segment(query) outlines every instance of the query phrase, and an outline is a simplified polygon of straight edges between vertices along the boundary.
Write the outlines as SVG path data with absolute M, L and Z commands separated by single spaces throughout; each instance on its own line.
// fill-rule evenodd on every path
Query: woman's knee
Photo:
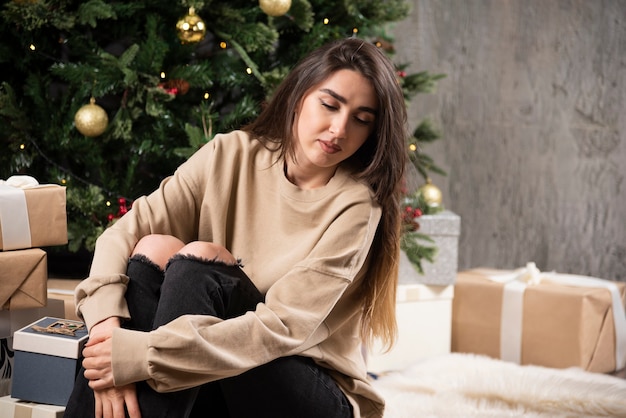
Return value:
M 199 241 L 195 241 L 186 245 L 178 251 L 179 254 L 188 256 L 197 257 L 203 259 L 218 261 L 230 265 L 236 265 L 238 262 L 236 258 L 224 247 L 216 243 Z
M 186 245 L 179 239 L 169 235 L 152 234 L 142 237 L 137 243 L 131 255 L 131 257 L 138 254 L 143 255 L 164 270 L 169 259 Z

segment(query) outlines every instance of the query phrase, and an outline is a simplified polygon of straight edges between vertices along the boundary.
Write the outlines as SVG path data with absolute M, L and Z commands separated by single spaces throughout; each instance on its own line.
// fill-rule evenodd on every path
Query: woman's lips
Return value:
M 337 145 L 327 141 L 319 140 L 320 145 L 323 151 L 330 154 L 333 154 L 341 151 L 341 147 Z

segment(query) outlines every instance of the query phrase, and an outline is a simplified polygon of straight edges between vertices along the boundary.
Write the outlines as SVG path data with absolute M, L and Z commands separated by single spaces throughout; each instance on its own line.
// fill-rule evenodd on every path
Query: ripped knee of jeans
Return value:
M 223 261 L 217 257 L 211 259 L 202 257 L 196 255 L 182 254 L 178 253 L 171 257 L 168 262 L 166 268 L 173 262 L 179 260 L 187 260 L 196 261 L 205 264 L 214 264 L 218 265 L 243 268 L 243 264 L 241 263 L 241 259 L 237 258 L 235 263 L 228 263 Z
M 130 261 L 134 261 L 139 262 L 148 266 L 154 269 L 160 273 L 163 273 L 164 271 L 158 264 L 153 261 L 147 256 L 143 254 L 134 254 L 129 260 L 130 263 Z

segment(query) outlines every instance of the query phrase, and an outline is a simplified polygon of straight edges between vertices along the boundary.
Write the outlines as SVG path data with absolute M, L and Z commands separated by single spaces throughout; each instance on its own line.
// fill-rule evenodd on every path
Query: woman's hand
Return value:
M 125 406 L 130 418 L 141 418 L 141 415 L 137 399 L 135 384 L 130 384 L 122 387 L 114 387 L 101 390 L 94 390 L 95 402 L 95 418 L 125 418 Z
M 131 418 L 141 418 L 139 407 L 136 394 L 136 389 L 134 384 L 118 387 L 114 386 L 112 367 L 112 338 L 113 330 L 120 327 L 120 320 L 116 316 L 100 322 L 92 327 L 90 331 L 90 338 L 83 351 L 84 358 L 82 363 L 85 370 L 84 376 L 89 380 L 89 386 L 94 390 L 95 404 L 95 418 L 125 418 L 125 408 Z
M 93 326 L 90 332 L 90 337 L 83 351 L 84 358 L 82 364 L 85 369 L 85 378 L 89 380 L 89 386 L 95 390 L 101 390 L 115 386 L 114 385 L 112 367 L 112 334 L 114 329 L 120 327 L 120 320 L 116 317 L 111 317 Z

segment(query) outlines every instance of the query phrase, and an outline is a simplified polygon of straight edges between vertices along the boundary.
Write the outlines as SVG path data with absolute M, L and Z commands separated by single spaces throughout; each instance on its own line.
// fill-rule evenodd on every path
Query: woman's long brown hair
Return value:
M 348 38 L 335 41 L 318 49 L 303 59 L 276 89 L 271 100 L 256 120 L 244 128 L 268 144 L 272 142 L 282 155 L 294 156 L 293 126 L 295 114 L 304 96 L 314 87 L 321 83 L 338 70 L 346 69 L 357 71 L 372 83 L 378 98 L 376 126 L 371 136 L 355 154 L 362 167 L 356 175 L 371 187 L 375 197 L 382 209 L 382 215 L 370 254 L 370 267 L 361 285 L 364 307 L 362 321 L 362 332 L 364 339 L 378 338 L 388 347 L 392 346 L 397 333 L 395 314 L 401 223 L 400 205 L 402 180 L 406 162 L 407 117 L 404 96 L 398 83 L 394 66 L 384 54 L 374 45 L 358 38 Z

